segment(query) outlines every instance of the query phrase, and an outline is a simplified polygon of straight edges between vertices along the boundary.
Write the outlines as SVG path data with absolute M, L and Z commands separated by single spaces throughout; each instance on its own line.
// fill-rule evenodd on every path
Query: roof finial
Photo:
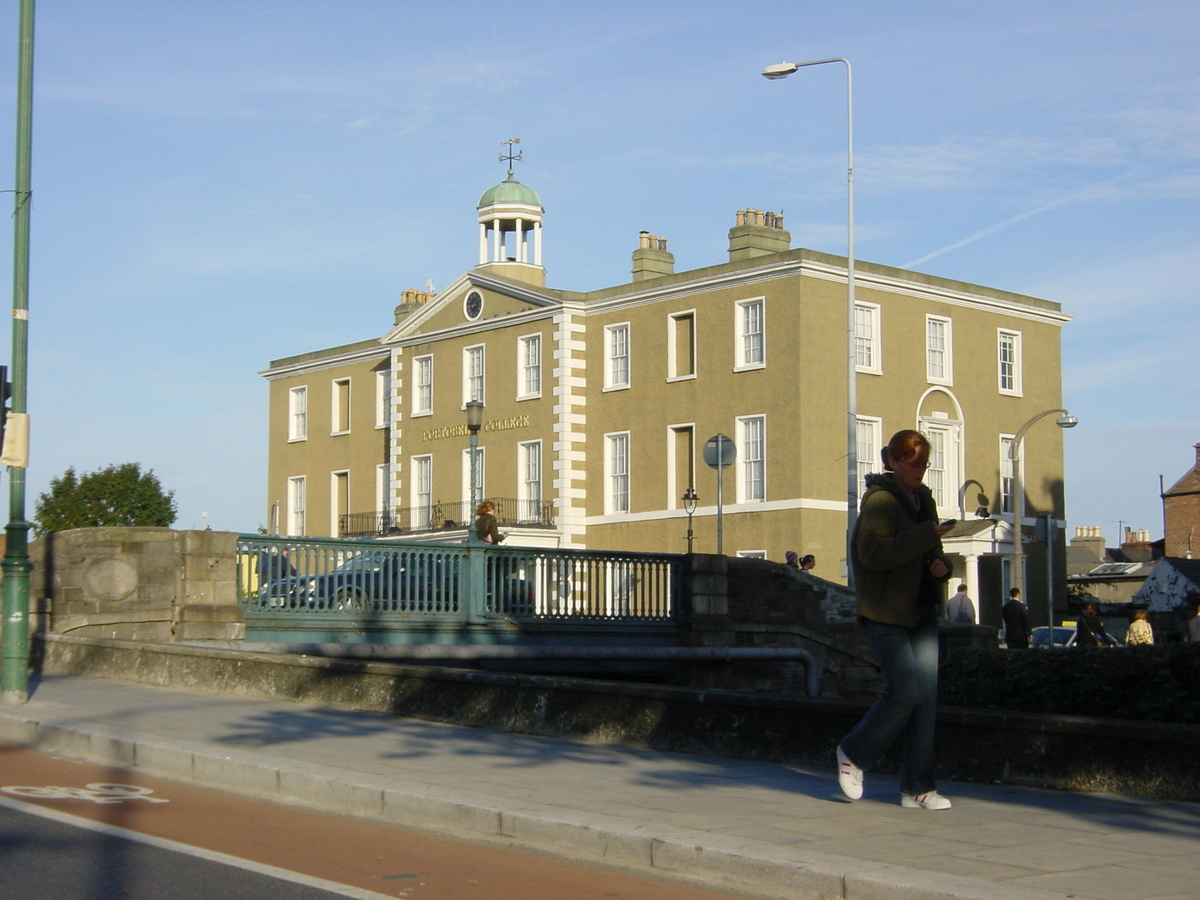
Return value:
M 519 138 L 501 142 L 509 147 L 506 155 L 503 151 L 499 155 L 500 162 L 508 161 L 509 165 L 507 173 L 508 176 L 507 181 L 513 181 L 514 171 L 512 165 L 514 161 L 523 161 L 523 153 L 519 152 L 514 156 L 512 153 L 513 145 L 520 143 L 520 139 Z

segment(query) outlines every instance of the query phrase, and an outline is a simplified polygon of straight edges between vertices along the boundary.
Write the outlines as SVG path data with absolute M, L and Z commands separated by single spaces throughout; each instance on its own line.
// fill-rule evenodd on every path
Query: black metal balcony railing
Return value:
M 469 500 L 374 512 L 345 514 L 339 517 L 339 537 L 361 537 L 395 535 L 464 529 L 475 519 Z M 553 527 L 553 502 L 520 500 L 508 498 L 488 498 L 496 507 L 496 516 L 500 526 L 541 527 Z

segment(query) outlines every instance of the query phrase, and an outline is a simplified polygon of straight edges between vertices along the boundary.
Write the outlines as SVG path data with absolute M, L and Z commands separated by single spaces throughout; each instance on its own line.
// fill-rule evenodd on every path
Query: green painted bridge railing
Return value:
M 238 541 L 239 603 L 246 616 L 246 641 L 319 641 L 401 643 L 602 643 L 669 644 L 675 641 L 684 560 L 682 556 L 608 551 L 499 547 L 475 541 L 458 544 L 241 535 Z

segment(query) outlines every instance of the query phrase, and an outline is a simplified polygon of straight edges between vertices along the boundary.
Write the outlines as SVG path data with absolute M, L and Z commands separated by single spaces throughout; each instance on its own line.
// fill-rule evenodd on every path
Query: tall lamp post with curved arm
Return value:
M 858 477 L 856 357 L 854 214 L 853 112 L 852 70 L 850 62 L 844 58 L 831 58 L 799 63 L 782 62 L 767 66 L 761 74 L 771 80 L 783 79 L 804 67 L 833 63 L 845 64 L 847 89 L 847 343 L 847 497 L 846 562 L 848 587 L 854 588 L 853 570 L 851 564 L 851 546 L 857 515 Z
M 1023 481 L 1023 468 L 1022 447 L 1025 436 L 1030 427 L 1045 417 L 1058 414 L 1057 425 L 1064 429 L 1076 427 L 1078 419 L 1062 407 L 1041 412 L 1032 417 L 1019 428 L 1010 445 L 1009 455 L 1013 468 L 1014 520 L 1013 539 L 1012 580 L 1013 586 L 1024 589 L 1022 526 L 1025 509 Z M 1053 599 L 1051 595 L 1048 599 L 1048 609 L 1052 618 Z

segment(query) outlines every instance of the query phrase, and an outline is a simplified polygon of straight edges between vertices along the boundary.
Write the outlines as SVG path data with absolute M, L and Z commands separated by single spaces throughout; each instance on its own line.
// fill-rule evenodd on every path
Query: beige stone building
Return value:
M 738 460 L 722 474 L 723 552 L 782 560 L 787 549 L 817 556 L 816 575 L 842 581 L 847 502 L 847 268 L 845 258 L 792 247 L 781 215 L 749 209 L 736 212 L 726 261 L 678 273 L 664 237 L 637 235 L 629 283 L 587 292 L 547 288 L 542 257 L 543 205 L 533 189 L 510 178 L 487 191 L 478 203 L 479 263 L 436 295 L 407 291 L 390 330 L 358 343 L 275 360 L 263 374 L 270 381 L 269 513 L 273 531 L 296 535 L 386 534 L 460 540 L 469 511 L 471 467 L 465 408 L 472 398 L 485 404 L 476 466 L 479 495 L 496 499 L 512 544 L 685 552 L 688 517 L 681 498 L 690 485 L 700 497 L 693 521 L 696 552 L 716 552 L 718 476 L 701 458 L 704 441 L 720 432 L 735 441 Z M 858 261 L 855 324 L 859 474 L 878 470 L 879 449 L 894 430 L 917 427 L 930 436 L 934 450 L 927 478 L 944 516 L 963 519 L 947 543 L 987 622 L 998 619 L 1012 545 L 1012 479 L 1007 442 L 1032 416 L 1061 406 L 1060 330 L 1068 318 L 1055 302 Z M 1024 443 L 1027 532 L 1039 514 L 1064 520 L 1062 436 L 1052 422 L 1029 430 Z M 1035 612 L 1046 583 L 1044 551 L 1028 545 L 1027 592 Z

